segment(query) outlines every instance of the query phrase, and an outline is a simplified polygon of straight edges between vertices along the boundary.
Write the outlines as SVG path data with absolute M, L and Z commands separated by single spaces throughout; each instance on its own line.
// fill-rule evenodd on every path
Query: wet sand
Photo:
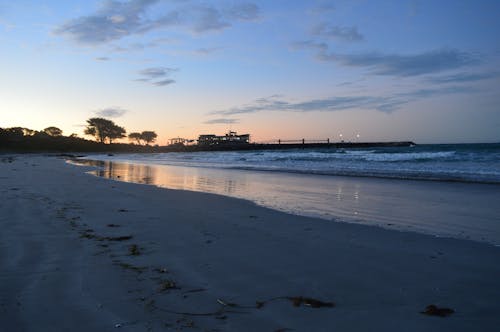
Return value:
M 478 331 L 495 331 L 500 324 L 500 248 L 471 241 L 433 237 L 416 233 L 392 231 L 370 226 L 331 222 L 288 214 L 260 207 L 250 202 L 216 195 L 104 180 L 84 173 L 85 168 L 69 165 L 61 158 L 32 156 L 0 156 L 0 307 L 0 327 L 2 331 L 166 331 L 170 330 L 233 331 Z M 430 316 L 419 313 L 431 304 L 455 310 L 449 317 Z
M 166 188 L 212 193 L 249 200 L 262 206 L 288 213 L 329 220 L 380 226 L 384 228 L 403 231 L 410 231 L 439 236 L 466 239 L 500 245 L 500 230 L 498 202 L 500 195 L 500 185 L 494 184 L 392 179 L 365 177 L 327 176 L 323 175 L 201 167 L 191 167 L 151 164 L 136 164 L 132 158 L 129 162 L 80 160 L 74 162 L 100 166 L 91 174 L 115 180 L 153 185 Z M 115 158 L 122 160 L 120 155 L 106 158 Z M 90 156 L 87 158 L 102 158 L 102 156 Z

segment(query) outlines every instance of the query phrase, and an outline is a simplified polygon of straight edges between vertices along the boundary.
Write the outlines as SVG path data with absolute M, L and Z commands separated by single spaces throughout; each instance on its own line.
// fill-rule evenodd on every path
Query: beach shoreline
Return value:
M 297 331 L 362 331 L 366 330 L 409 331 L 493 331 L 500 323 L 500 266 L 500 249 L 490 245 L 469 241 L 387 230 L 372 226 L 326 222 L 316 219 L 287 214 L 258 206 L 248 201 L 211 194 L 166 189 L 145 185 L 103 180 L 85 173 L 83 168 L 66 164 L 64 159 L 37 155 L 4 155 L 0 164 L 2 222 L 0 265 L 0 327 L 7 331 L 69 330 L 74 331 L 110 331 L 119 328 L 126 331 L 155 331 L 185 329 L 233 331 L 274 331 L 286 329 Z M 448 317 L 431 317 L 419 313 L 431 304 L 452 309 L 456 312 Z M 336 306 L 314 308 L 290 299 L 317 299 Z
M 496 206 L 496 199 L 500 194 L 500 186 L 496 184 L 383 178 L 346 176 L 339 175 L 329 176 L 324 175 L 261 170 L 240 169 L 162 164 L 153 161 L 133 160 L 134 156 L 118 157 L 97 155 L 72 160 L 72 164 L 97 167 L 88 173 L 107 179 L 158 186 L 162 188 L 219 194 L 225 196 L 249 200 L 261 206 L 288 213 L 336 222 L 345 222 L 376 226 L 393 230 L 416 232 L 436 236 L 466 239 L 500 245 L 500 228 L 497 222 L 498 210 Z M 470 220 L 475 220 L 472 228 Z

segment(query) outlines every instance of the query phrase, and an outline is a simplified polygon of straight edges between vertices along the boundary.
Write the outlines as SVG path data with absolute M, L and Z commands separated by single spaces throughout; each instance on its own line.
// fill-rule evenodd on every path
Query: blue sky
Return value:
M 202 133 L 222 134 L 229 129 L 250 133 L 255 141 L 302 138 L 317 139 L 322 138 L 358 140 L 412 140 L 423 143 L 500 141 L 500 38 L 499 1 L 367 1 L 193 1 L 189 0 L 21 1 L 0 1 L 0 127 L 21 126 L 39 130 L 52 125 L 60 127 L 65 134 L 82 133 L 85 120 L 96 115 L 110 118 L 130 131 L 155 130 L 159 135 L 159 144 L 165 144 L 168 138 L 179 136 L 193 138 Z

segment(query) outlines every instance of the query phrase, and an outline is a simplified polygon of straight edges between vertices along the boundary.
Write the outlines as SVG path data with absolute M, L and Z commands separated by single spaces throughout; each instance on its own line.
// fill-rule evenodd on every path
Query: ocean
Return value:
M 100 168 L 92 174 L 117 180 L 154 185 L 167 188 L 215 193 L 250 200 L 260 205 L 290 213 L 330 220 L 375 225 L 391 229 L 415 231 L 440 236 L 471 239 L 500 245 L 500 144 L 451 144 L 447 145 L 418 145 L 411 147 L 401 147 L 358 149 L 303 149 L 283 150 L 206 152 L 139 154 L 89 155 L 83 159 L 99 161 Z
M 500 144 L 451 144 L 447 145 L 418 145 L 411 147 L 398 147 L 363 149 L 304 149 L 261 151 L 209 152 L 154 154 L 135 154 L 119 155 L 111 157 L 101 155 L 98 160 L 109 160 L 131 162 L 138 162 L 143 164 L 217 168 L 283 172 L 309 174 L 353 176 L 376 177 L 421 180 L 456 181 L 500 184 Z

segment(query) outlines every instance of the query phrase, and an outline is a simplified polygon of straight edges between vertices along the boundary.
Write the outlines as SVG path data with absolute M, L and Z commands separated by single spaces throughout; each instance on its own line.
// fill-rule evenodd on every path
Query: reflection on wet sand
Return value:
M 152 185 L 167 188 L 220 194 L 250 200 L 260 205 L 291 213 L 322 218 L 368 224 L 375 224 L 383 227 L 417 231 L 439 235 L 463 238 L 463 237 L 500 244 L 500 230 L 498 224 L 495 198 L 500 194 L 497 186 L 490 185 L 441 182 L 396 180 L 334 176 L 306 175 L 278 172 L 250 171 L 164 165 L 149 165 L 120 162 L 78 160 L 77 163 L 98 167 L 92 174 L 110 179 Z M 475 223 L 476 227 L 471 227 L 471 221 Z
M 209 177 L 199 173 L 194 169 L 187 169 L 172 167 L 166 167 L 135 164 L 108 162 L 110 161 L 99 161 L 83 160 L 78 162 L 83 163 L 87 165 L 100 167 L 91 173 L 101 177 L 110 179 L 143 184 L 153 185 L 165 188 L 207 192 L 231 195 L 237 192 L 246 190 L 246 181 L 230 179 Z

